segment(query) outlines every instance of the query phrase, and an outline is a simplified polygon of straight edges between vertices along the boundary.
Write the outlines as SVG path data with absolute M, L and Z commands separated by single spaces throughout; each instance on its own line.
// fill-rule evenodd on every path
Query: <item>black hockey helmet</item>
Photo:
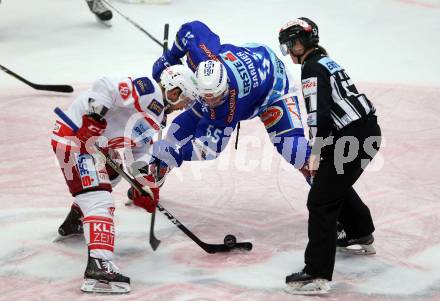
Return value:
M 311 48 L 317 46 L 319 42 L 319 38 L 318 27 L 314 22 L 309 19 L 304 17 L 299 18 L 294 20 L 287 23 L 280 29 L 279 34 L 279 41 L 282 54 L 285 55 L 289 54 L 289 50 L 294 46 L 295 40 L 298 40 L 304 45 L 305 49 Z

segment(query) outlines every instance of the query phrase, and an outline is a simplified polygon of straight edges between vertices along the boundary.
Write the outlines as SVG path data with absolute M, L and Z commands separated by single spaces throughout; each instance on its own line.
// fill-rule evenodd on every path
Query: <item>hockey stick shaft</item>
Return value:
M 160 240 L 156 238 L 154 231 L 155 223 L 156 210 L 152 212 L 150 223 L 150 232 L 149 242 L 153 250 L 156 250 L 160 243 Z M 169 25 L 167 22 L 164 26 L 163 53 L 165 53 L 168 48 Z M 158 140 L 162 140 L 162 130 L 159 130 L 158 136 Z M 161 168 L 157 168 L 157 177 L 159 180 L 160 169 Z
M 14 72 L 7 68 L 1 65 L 0 64 L 0 69 L 17 79 L 31 87 L 37 90 L 42 90 L 56 92 L 70 93 L 73 92 L 73 87 L 68 85 L 50 85 L 36 84 L 29 81 Z
M 164 45 L 157 39 L 155 37 L 142 27 L 117 9 L 111 4 L 106 0 L 102 0 L 103 2 L 111 8 L 122 17 L 137 28 L 144 33 L 152 40 L 157 44 L 162 47 L 164 47 Z
M 210 254 L 220 252 L 227 252 L 233 249 L 243 249 L 248 251 L 252 249 L 252 244 L 248 242 L 237 243 L 235 247 L 231 248 L 223 244 L 208 244 L 202 241 L 194 234 L 187 228 L 176 218 L 167 210 L 159 203 L 155 207 L 162 213 L 174 224 L 192 240 L 198 245 L 205 251 Z M 95 145 L 95 147 L 98 153 L 106 158 L 106 163 L 119 174 L 131 185 L 141 193 L 145 194 L 146 193 L 138 182 L 133 179 L 115 162 L 107 155 L 105 154 L 99 146 Z M 74 132 L 75 132 L 80 128 L 58 107 L 54 109 L 55 114 L 61 118 L 65 123 L 71 127 Z

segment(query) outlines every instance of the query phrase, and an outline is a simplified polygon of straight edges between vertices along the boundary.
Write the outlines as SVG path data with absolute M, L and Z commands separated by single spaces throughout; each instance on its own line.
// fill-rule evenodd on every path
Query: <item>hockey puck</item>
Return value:
M 232 248 L 236 245 L 237 241 L 236 237 L 233 235 L 229 234 L 224 237 L 224 243 L 227 247 Z

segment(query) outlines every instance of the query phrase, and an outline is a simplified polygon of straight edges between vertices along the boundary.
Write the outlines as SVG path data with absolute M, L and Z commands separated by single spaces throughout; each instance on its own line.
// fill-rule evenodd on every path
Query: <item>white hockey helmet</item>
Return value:
M 187 67 L 183 65 L 174 65 L 166 68 L 161 74 L 160 83 L 165 90 L 165 95 L 167 95 L 167 92 L 177 87 L 183 90 L 179 97 L 176 101 L 169 100 L 168 98 L 166 99 L 170 104 L 174 105 L 179 103 L 186 99 L 194 100 L 197 99 L 198 95 L 197 81 L 194 73 Z
M 227 73 L 226 69 L 221 62 L 212 60 L 208 60 L 200 63 L 197 68 L 196 73 L 196 77 L 198 82 L 198 86 L 200 95 L 204 98 L 206 97 L 213 98 L 223 95 L 227 92 L 228 88 L 227 77 Z

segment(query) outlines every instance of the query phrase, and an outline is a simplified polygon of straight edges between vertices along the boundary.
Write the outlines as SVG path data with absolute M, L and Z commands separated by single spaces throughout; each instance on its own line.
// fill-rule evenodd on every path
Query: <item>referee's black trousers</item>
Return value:
M 311 275 L 331 280 L 335 263 L 336 243 L 337 236 L 336 225 L 338 220 L 343 226 L 348 238 L 358 238 L 372 233 L 375 229 L 369 209 L 362 201 L 352 186 L 363 172 L 365 167 L 379 149 L 381 133 L 376 116 L 371 115 L 354 122 L 334 134 L 334 142 L 331 146 L 327 146 L 323 149 L 321 162 L 308 196 L 307 207 L 309 211 L 308 230 L 309 241 L 305 253 L 305 272 Z M 359 150 L 355 159 L 350 162 L 343 164 L 343 173 L 341 173 L 341 165 L 338 159 L 341 155 L 335 147 L 336 142 L 341 136 L 344 140 L 348 137 L 356 137 L 359 143 Z M 343 151 L 345 155 L 349 154 L 347 142 Z M 369 149 L 364 148 L 364 143 L 367 138 L 367 144 L 371 145 Z M 376 143 L 370 143 L 372 138 Z

